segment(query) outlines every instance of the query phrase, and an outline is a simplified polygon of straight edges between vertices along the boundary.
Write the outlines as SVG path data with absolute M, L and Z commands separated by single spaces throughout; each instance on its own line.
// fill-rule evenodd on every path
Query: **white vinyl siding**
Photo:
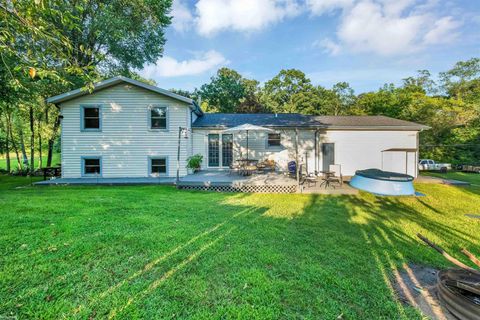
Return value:
M 168 157 L 169 161 L 167 176 L 175 177 L 176 173 L 177 145 L 179 127 L 190 127 L 190 110 L 187 104 L 156 93 L 127 84 L 120 84 L 61 104 L 62 120 L 62 176 L 70 178 L 82 177 L 81 157 L 96 156 L 102 156 L 102 176 L 107 178 L 114 177 L 147 177 L 149 173 L 149 157 L 161 156 Z M 101 105 L 101 123 L 102 131 L 81 131 L 80 107 L 84 105 Z M 151 130 L 148 113 L 151 105 L 168 106 L 168 130 Z M 180 175 L 186 175 L 186 159 L 189 154 L 189 143 L 182 138 L 180 156 Z
M 298 149 L 300 162 L 305 163 L 309 173 L 322 170 L 322 143 L 334 143 L 335 163 L 341 165 L 343 175 L 348 176 L 354 175 L 356 170 L 372 168 L 382 169 L 382 151 L 392 148 L 417 148 L 417 131 L 381 131 L 337 130 L 319 131 L 317 141 L 317 149 L 315 149 L 315 130 L 299 130 L 299 145 Z M 267 133 L 259 132 L 249 132 L 249 158 L 260 160 L 270 159 L 275 161 L 280 170 L 287 171 L 287 162 L 295 160 L 295 130 L 277 130 L 281 135 L 281 147 L 268 148 Z M 207 137 L 208 133 L 222 133 L 218 130 L 194 129 L 193 142 L 193 154 L 198 153 L 204 155 L 204 160 L 202 164 L 202 169 L 207 169 L 208 158 Z M 246 133 L 234 133 L 234 160 L 246 156 Z M 416 176 L 416 165 L 415 154 L 408 154 L 408 173 Z M 315 163 L 315 152 L 317 152 L 317 163 Z
M 393 148 L 417 148 L 417 131 L 363 131 L 333 130 L 321 133 L 321 140 L 324 142 L 330 142 L 335 143 L 335 163 L 342 165 L 342 174 L 346 176 L 350 176 L 354 175 L 356 170 L 368 169 L 371 168 L 396 170 L 405 173 L 403 169 L 398 169 L 395 167 L 383 168 L 382 157 L 382 151 Z M 408 155 L 408 168 L 415 168 L 415 170 L 408 170 L 411 175 L 416 176 L 416 165 L 415 155 Z M 402 158 L 402 164 L 406 161 Z M 395 159 L 396 162 L 401 159 Z
M 263 160 L 270 159 L 275 161 L 281 170 L 286 170 L 288 161 L 295 159 L 295 134 L 294 130 L 279 130 L 281 137 L 281 145 L 273 148 L 267 146 L 267 133 L 263 132 L 249 132 L 248 157 L 251 159 Z M 299 158 L 303 163 L 307 158 L 309 171 L 314 171 L 314 130 L 299 130 Z M 204 158 L 202 165 L 202 169 L 208 169 L 208 134 L 222 133 L 220 130 L 194 129 L 193 140 L 193 154 L 201 154 Z M 233 160 L 247 157 L 246 133 L 242 132 L 233 134 Z

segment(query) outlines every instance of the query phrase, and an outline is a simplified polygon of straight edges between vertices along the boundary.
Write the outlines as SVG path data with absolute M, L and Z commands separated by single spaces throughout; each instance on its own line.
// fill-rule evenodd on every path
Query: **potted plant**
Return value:
M 191 170 L 194 173 L 198 172 L 200 170 L 203 159 L 203 156 L 200 154 L 196 154 L 194 155 L 193 155 L 187 159 L 187 169 Z

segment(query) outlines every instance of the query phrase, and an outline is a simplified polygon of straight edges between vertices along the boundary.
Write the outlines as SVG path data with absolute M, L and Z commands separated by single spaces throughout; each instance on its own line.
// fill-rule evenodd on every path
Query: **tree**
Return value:
M 196 96 L 194 92 L 191 92 L 187 90 L 177 89 L 173 88 L 168 91 L 170 91 L 181 96 L 183 96 L 192 99 L 196 100 Z
M 296 107 L 292 100 L 292 96 L 302 93 L 313 90 L 311 82 L 302 71 L 294 69 L 290 69 L 286 70 L 281 70 L 278 75 L 266 82 L 263 88 L 260 100 L 268 110 L 279 113 L 284 112 L 295 112 L 292 110 L 296 110 Z
M 347 115 L 351 113 L 350 110 L 354 105 L 356 101 L 356 97 L 353 90 L 347 82 L 339 82 L 333 86 L 332 90 L 335 94 L 337 99 L 335 99 L 334 106 L 333 115 L 337 116 L 338 115 Z
M 242 102 L 247 98 L 248 90 L 252 90 L 252 83 L 248 82 L 248 80 L 242 77 L 239 73 L 234 70 L 225 67 L 218 70 L 216 75 L 210 78 L 210 83 L 202 85 L 196 93 L 202 100 L 204 104 L 208 105 L 207 109 L 214 110 L 218 112 L 222 112 L 231 113 L 239 111 L 239 108 Z
M 478 89 L 480 86 L 479 82 L 480 80 L 480 58 L 473 58 L 466 61 L 460 61 L 455 64 L 453 68 L 445 72 L 440 72 L 440 77 L 443 89 L 447 95 L 460 99 L 468 95 L 474 88 L 476 96 L 480 95 Z
M 94 81 L 113 75 L 121 74 L 134 78 L 140 78 L 134 71 L 140 69 L 147 63 L 154 63 L 162 54 L 165 41 L 164 30 L 170 23 L 169 13 L 172 0 L 103 1 L 99 0 L 78 0 L 74 1 L 52 0 L 7 0 L 0 3 L 0 75 L 2 79 L 0 108 L 2 117 L 0 125 L 1 136 L 6 137 L 5 147 L 8 151 L 13 149 L 19 159 L 18 152 L 30 147 L 30 167 L 33 171 L 33 152 L 41 150 L 43 141 L 47 140 L 48 150 L 47 165 L 51 165 L 53 147 L 57 138 L 60 123 L 56 108 L 44 104 L 44 98 L 86 85 L 89 89 Z M 37 132 L 38 149 L 35 145 L 35 136 Z M 138 79 L 147 82 L 151 82 L 144 79 Z
M 168 16 L 172 0 L 100 1 L 102 0 L 92 0 L 64 1 L 60 0 L 44 1 L 16 0 L 18 1 L 7 1 L 4 5 L 0 5 L 0 15 L 4 29 L 0 36 L 2 48 L 19 57 L 24 57 L 25 52 L 24 65 L 48 72 L 60 66 L 72 68 L 70 73 L 85 73 L 99 67 L 100 71 L 141 69 L 145 63 L 153 63 L 162 55 L 165 42 L 164 30 L 170 23 L 172 18 Z
M 427 70 L 418 70 L 416 77 L 410 77 L 403 79 L 403 87 L 408 90 L 414 92 L 421 92 L 431 94 L 435 94 L 439 91 L 437 90 L 435 81 L 431 77 L 431 73 Z

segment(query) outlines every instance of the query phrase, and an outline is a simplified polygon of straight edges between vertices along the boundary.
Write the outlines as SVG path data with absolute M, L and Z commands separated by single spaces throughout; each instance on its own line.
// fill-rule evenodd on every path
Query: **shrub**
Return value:
M 194 154 L 196 155 L 193 155 L 187 159 L 187 165 L 186 167 L 195 171 L 200 169 L 203 160 L 203 156 L 199 154 Z

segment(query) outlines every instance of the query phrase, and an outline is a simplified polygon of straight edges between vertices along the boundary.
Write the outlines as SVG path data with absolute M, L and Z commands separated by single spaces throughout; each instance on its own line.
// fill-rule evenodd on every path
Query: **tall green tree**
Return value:
M 452 69 L 445 72 L 441 72 L 440 76 L 442 87 L 447 95 L 460 99 L 465 98 L 478 97 L 479 91 L 478 92 L 480 77 L 480 58 L 473 58 L 466 61 L 460 61 L 455 64 Z
M 238 112 L 250 112 L 255 111 L 258 106 L 255 95 L 258 87 L 258 81 L 246 79 L 236 71 L 225 67 L 218 70 L 216 75 L 210 78 L 210 82 L 201 86 L 200 89 L 195 92 L 195 95 L 200 97 L 203 101 L 202 105 L 207 108 L 207 111 L 211 111 L 231 113 Z
M 0 128 L 7 139 L 5 149 L 25 150 L 28 144 L 32 155 L 35 151 L 36 131 L 48 136 L 38 137 L 38 141 L 47 141 L 48 149 L 47 165 L 51 164 L 52 154 L 60 123 L 57 110 L 43 103 L 44 98 L 81 86 L 91 86 L 94 81 L 112 75 L 122 74 L 138 79 L 135 70 L 140 69 L 147 63 L 153 63 L 162 55 L 165 42 L 164 30 L 170 23 L 171 0 L 143 0 L 121 1 L 85 0 L 66 1 L 60 0 L 8 0 L 0 2 L 0 61 L 2 76 L 8 81 L 1 87 L 3 97 L 16 97 L 7 104 L 7 98 L 0 102 L 3 118 Z M 31 155 L 29 163 L 34 161 Z M 29 93 L 21 96 L 22 92 Z
M 313 89 L 311 82 L 302 71 L 295 69 L 289 69 L 287 70 L 281 70 L 278 75 L 277 75 L 270 80 L 266 82 L 263 88 L 260 101 L 264 104 L 267 109 L 277 113 L 288 112 L 295 112 L 296 107 L 293 101 L 293 96 L 309 91 Z M 301 96 L 296 98 L 302 100 Z

